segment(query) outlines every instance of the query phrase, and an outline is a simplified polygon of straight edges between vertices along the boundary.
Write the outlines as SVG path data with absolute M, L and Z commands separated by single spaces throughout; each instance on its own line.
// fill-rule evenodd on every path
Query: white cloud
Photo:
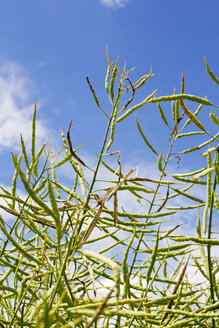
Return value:
M 3 61 L 0 66 L 0 124 L 1 128 L 0 139 L 0 150 L 6 149 L 15 150 L 19 149 L 20 141 L 20 133 L 22 133 L 25 142 L 28 147 L 31 143 L 32 117 L 35 99 L 33 95 L 34 85 L 23 69 L 15 63 L 7 61 Z M 37 120 L 37 146 L 41 145 L 50 135 L 48 128 L 45 123 L 38 119 Z
M 122 8 L 126 6 L 128 2 L 128 0 L 100 0 L 102 4 L 113 8 Z

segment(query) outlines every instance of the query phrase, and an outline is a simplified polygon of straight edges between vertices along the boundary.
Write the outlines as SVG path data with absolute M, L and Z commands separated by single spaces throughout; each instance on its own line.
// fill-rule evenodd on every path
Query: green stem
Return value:
M 130 276 L 133 269 L 133 267 L 136 262 L 136 258 L 138 253 L 137 252 L 139 250 L 144 234 L 145 233 L 142 233 L 139 239 L 138 246 L 137 244 L 136 251 L 134 254 L 131 266 L 130 267 Z M 163 169 L 164 171 L 166 167 L 169 160 L 170 155 L 175 141 L 176 136 L 175 135 L 171 143 L 168 154 L 167 155 L 164 165 Z M 159 183 L 156 188 L 156 190 L 155 192 L 149 208 L 148 213 L 149 214 L 151 213 L 156 197 L 158 191 L 160 186 L 160 183 Z M 134 317 L 133 317 L 129 324 L 128 328 L 131 327 L 132 323 L 134 319 Z M 141 308 L 142 304 L 142 302 L 141 301 L 137 309 L 138 310 Z M 162 181 L 163 175 L 164 177 L 163 172 L 160 177 L 160 181 L 161 179 Z
M 88 205 L 91 195 L 94 185 L 96 181 L 96 177 L 98 172 L 101 161 L 104 154 L 104 151 L 105 149 L 108 136 L 115 109 L 116 109 L 116 103 L 115 101 L 111 115 L 109 119 L 106 131 L 103 142 L 102 146 L 98 160 L 96 167 L 91 184 L 89 189 L 88 194 L 86 201 L 84 205 L 84 213 L 87 211 Z M 85 216 L 80 222 L 78 229 L 78 235 L 80 232 L 85 219 Z
M 150 214 L 152 210 L 156 197 L 158 191 L 160 186 L 160 184 L 157 185 L 157 186 L 152 200 L 148 211 L 148 214 Z M 167 164 L 172 150 L 175 139 L 176 138 L 174 138 L 170 146 L 169 151 L 167 155 L 167 157 L 165 161 L 164 167 L 163 167 L 165 171 L 165 169 Z M 130 267 L 130 272 L 131 272 L 135 263 L 136 258 L 138 253 L 136 252 L 135 251 L 133 258 L 132 263 Z M 139 250 L 144 234 L 145 233 L 142 233 L 139 239 L 138 246 L 137 244 L 136 251 L 138 251 Z M 162 181 L 163 175 L 164 177 L 163 172 L 160 177 L 160 181 L 161 179 Z
M 213 305 L 215 303 L 214 292 L 214 278 L 212 274 L 212 270 L 211 251 L 211 246 L 209 243 L 207 247 L 208 261 L 209 280 L 210 284 L 210 292 Z M 209 217 L 208 230 L 208 239 L 211 239 L 211 235 L 212 219 L 213 209 L 214 199 L 214 195 L 216 187 L 217 182 L 216 177 L 216 173 L 215 175 L 214 182 L 212 191 L 211 200 Z M 212 328 L 215 328 L 215 320 L 216 319 L 212 318 Z

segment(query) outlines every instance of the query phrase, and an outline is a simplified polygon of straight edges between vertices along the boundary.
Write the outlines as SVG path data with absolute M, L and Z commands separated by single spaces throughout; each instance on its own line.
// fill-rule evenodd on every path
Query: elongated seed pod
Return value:
M 176 100 L 185 99 L 202 104 L 208 106 L 215 106 L 210 101 L 204 98 L 201 98 L 193 95 L 183 94 L 177 94 L 175 95 L 167 96 L 163 96 L 155 98 L 152 99 L 147 102 L 150 103 L 155 103 L 169 101 Z
M 176 101 L 175 112 L 175 118 L 176 122 L 178 122 L 180 118 L 179 109 L 179 100 Z
M 18 165 L 17 163 L 17 168 L 21 179 L 23 183 L 25 188 L 28 193 L 37 204 L 47 213 L 56 219 L 56 215 L 54 213 L 43 201 L 43 200 L 38 197 L 35 191 L 31 188 L 26 179 L 25 175 Z
M 200 155 L 203 157 L 209 156 L 207 155 L 213 152 L 216 151 L 217 151 L 218 147 L 218 146 L 210 148 L 209 149 Z
M 158 156 L 158 154 L 151 144 L 149 142 L 145 136 L 137 119 L 137 116 L 135 116 L 137 126 L 140 133 L 143 139 L 146 144 L 151 150 L 152 152 Z
M 29 162 L 27 154 L 26 149 L 22 135 L 21 133 L 20 135 L 21 144 L 22 148 L 22 152 L 27 169 L 28 167 L 29 169 Z
M 172 112 L 172 116 L 174 124 L 176 120 L 176 112 L 175 103 L 173 99 L 171 102 Z M 174 93 L 175 95 L 175 92 Z
M 183 100 L 184 99 L 180 99 L 179 101 L 182 108 L 184 112 L 198 128 L 204 131 L 205 131 L 205 130 L 204 126 L 200 123 L 194 114 L 188 109 Z M 185 85 L 184 82 L 184 70 L 182 73 L 182 79 L 181 90 L 181 94 L 184 94 Z
M 206 168 L 205 170 L 205 168 L 202 170 L 203 171 L 195 175 L 193 179 L 196 180 L 200 179 L 200 178 L 205 176 L 214 171 L 214 167 L 210 167 Z
M 53 164 L 51 166 L 52 178 L 54 190 L 56 194 L 56 195 L 58 198 L 59 200 L 61 197 L 60 192 L 57 186 L 56 181 L 57 183 L 55 168 Z
M 40 156 L 41 156 L 44 149 L 48 142 L 48 139 L 41 147 L 38 152 L 36 156 L 35 157 L 33 164 L 32 162 L 33 168 L 33 172 L 37 178 L 38 176 L 38 168 Z
M 209 116 L 213 123 L 217 126 L 219 126 L 219 121 L 218 117 L 214 114 L 213 110 L 212 110 Z
M 152 75 L 152 65 L 150 68 L 150 73 L 141 77 L 134 85 L 135 87 L 135 89 L 141 88 Z
M 79 162 L 78 164 L 78 170 L 80 173 L 81 174 L 77 177 L 79 177 L 79 181 L 81 189 L 82 194 L 85 198 L 86 196 L 86 192 L 85 181 L 83 171 L 81 166 Z
M 155 191 L 153 190 L 147 189 L 146 187 L 142 187 L 134 185 L 133 186 L 127 185 L 123 185 L 125 186 L 121 186 L 119 189 L 119 191 L 126 190 L 128 190 L 132 192 L 133 191 L 141 191 L 145 193 L 155 193 Z
M 109 84 L 110 72 L 111 70 L 110 65 L 108 65 L 107 72 L 105 80 L 105 89 L 107 93 L 108 95 L 109 93 Z
M 217 210 L 217 211 L 219 215 L 219 200 L 218 200 L 216 195 L 214 191 L 214 200 L 215 206 Z
M 185 133 L 177 134 L 176 139 L 178 139 L 191 136 L 198 135 L 202 135 L 206 133 L 203 131 L 193 131 L 195 132 L 191 132 Z
M 31 147 L 32 159 L 32 163 L 34 162 L 35 158 L 35 149 L 36 133 L 36 115 L 37 105 L 37 101 L 36 99 L 35 103 L 33 115 L 32 122 L 32 143 Z
M 120 57 L 118 57 L 115 65 L 113 70 L 110 84 L 110 93 L 111 99 L 113 102 L 114 98 L 114 86 L 117 72 L 118 68 L 118 62 Z
M 96 253 L 90 250 L 83 250 L 83 252 L 87 257 L 96 259 L 96 260 L 100 261 L 105 264 L 113 271 L 114 275 L 114 279 L 116 286 L 116 295 L 117 299 L 119 299 L 120 289 L 120 271 L 117 263 L 112 260 L 111 259 L 104 256 L 102 254 Z
M 218 186 L 219 184 L 219 158 L 218 154 L 215 158 L 214 163 L 214 167 L 216 179 Z
M 191 247 L 191 243 L 183 243 L 185 244 L 180 244 L 167 247 L 158 248 L 157 251 L 157 253 L 165 253 L 169 251 L 171 252 L 172 251 L 178 250 L 189 247 L 190 245 Z M 145 250 L 135 251 L 139 253 L 144 253 L 151 254 L 153 253 L 153 249 L 147 249 Z
M 111 126 L 110 139 L 107 145 L 106 146 L 105 152 L 107 152 L 110 148 L 114 140 L 114 136 L 115 130 L 116 120 L 118 112 L 118 107 L 120 102 L 121 94 L 121 89 L 119 86 L 118 91 L 118 92 L 114 107 L 112 120 Z
M 123 263 L 127 263 L 128 255 L 133 242 L 135 237 L 135 231 L 134 229 L 132 236 L 126 249 L 124 255 L 122 264 Z
M 203 143 L 198 146 L 188 149 L 185 150 L 181 152 L 178 153 L 180 154 L 184 154 L 192 152 L 196 150 L 198 150 L 204 147 L 210 143 L 208 142 L 211 142 L 216 138 L 218 138 L 219 134 L 218 132 L 214 137 L 214 138 L 212 138 Z
M 199 198 L 189 194 L 182 190 L 180 190 L 176 188 L 172 187 L 172 191 L 173 190 L 179 194 L 184 196 L 196 202 L 203 203 L 205 202 Z
M 158 159 L 158 167 L 161 172 L 163 172 L 162 159 L 163 159 L 162 156 L 162 150 L 161 152 Z
M 70 196 L 76 199 L 81 203 L 85 202 L 84 201 L 77 193 L 71 190 L 65 186 L 61 185 L 63 184 L 57 183 L 56 182 L 57 186 L 58 187 L 68 194 Z
M 159 102 L 157 104 L 160 114 L 161 117 L 165 124 L 170 128 L 170 127 L 166 118 L 163 111 Z
M 183 101 L 184 100 L 180 100 L 180 104 L 182 108 L 186 114 L 190 119 L 197 127 L 203 131 L 205 131 L 205 129 L 203 125 L 198 121 L 200 120 L 197 120 L 196 116 L 189 110 Z
M 197 109 L 194 113 L 193 115 L 197 116 L 203 107 L 203 104 L 200 104 Z M 188 119 L 185 123 L 181 130 L 185 130 L 183 129 L 190 124 L 192 122 L 190 118 L 188 118 Z
M 140 103 L 134 106 L 128 110 L 116 120 L 116 123 L 118 123 L 122 121 L 131 114 L 138 109 L 142 107 L 147 103 L 149 102 L 152 97 L 153 97 L 157 90 L 156 90 L 144 100 Z
M 61 166 L 69 160 L 72 156 L 70 153 L 67 155 L 54 166 L 56 168 Z
M 198 244 L 217 246 L 219 245 L 219 240 L 212 239 L 206 238 L 199 238 L 191 236 L 180 236 L 176 237 L 172 237 L 176 242 L 180 242 L 189 241 L 194 242 Z
M 148 286 L 148 282 L 149 283 L 152 271 L 153 270 L 157 255 L 158 246 L 159 240 L 159 229 L 158 227 L 156 239 L 153 251 L 151 257 L 149 265 L 147 271 L 146 278 L 147 284 Z
M 205 62 L 206 66 L 206 69 L 209 75 L 214 82 L 218 85 L 219 85 L 219 80 L 210 69 L 206 59 L 206 57 L 204 57 Z
M 80 174 L 80 173 L 78 169 L 77 162 L 73 160 L 72 155 L 70 152 L 69 151 L 66 139 L 65 138 L 64 134 L 61 128 L 61 134 L 65 150 L 67 156 L 71 155 L 69 158 L 69 161 L 73 168 L 76 173 L 78 173 L 79 176 Z
M 17 180 L 18 174 L 18 170 L 16 167 L 12 182 L 12 189 L 11 194 L 13 198 L 12 199 L 12 207 L 14 210 L 15 206 L 15 198 L 16 190 Z M 18 161 L 17 162 L 20 167 L 20 165 L 22 157 L 22 152 L 21 152 L 18 158 Z
M 128 289 L 129 285 L 129 278 L 128 265 L 125 261 L 125 263 L 123 263 L 123 288 L 124 288 L 123 292 L 124 298 L 128 298 L 129 290 L 128 291 L 129 287 Z
M 207 231 L 207 215 L 209 207 L 211 203 L 211 172 L 215 169 L 213 168 L 215 167 L 211 168 L 212 163 L 211 162 L 211 154 L 210 152 L 207 156 L 208 160 L 207 184 L 207 199 L 206 204 L 203 215 L 203 233 L 205 234 Z M 209 143 L 209 147 L 210 149 L 210 145 Z M 206 173 L 206 170 L 205 171 Z
M 0 229 L 4 234 L 7 238 L 13 245 L 16 249 L 18 251 L 22 253 L 27 259 L 36 263 L 41 266 L 42 264 L 40 260 L 35 256 L 34 256 L 23 246 L 14 239 L 4 226 L 3 226 L 0 221 Z

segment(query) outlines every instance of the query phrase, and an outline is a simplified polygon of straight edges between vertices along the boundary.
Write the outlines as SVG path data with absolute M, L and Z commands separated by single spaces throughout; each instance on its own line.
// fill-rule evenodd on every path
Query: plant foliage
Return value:
M 29 152 L 21 135 L 21 154 L 12 154 L 15 170 L 11 190 L 1 187 L 0 207 L 3 211 L 0 221 L 1 236 L 0 253 L 0 327 L 7 327 L 128 327 L 219 327 L 219 293 L 217 275 L 219 268 L 218 259 L 213 256 L 219 244 L 214 231 L 214 220 L 219 212 L 218 185 L 219 181 L 218 134 L 212 136 L 197 116 L 203 108 L 210 108 L 210 121 L 213 126 L 218 126 L 217 108 L 207 99 L 184 93 L 185 86 L 183 73 L 180 95 L 175 93 L 169 96 L 156 97 L 156 90 L 141 102 L 134 105 L 135 94 L 152 77 L 152 70 L 134 83 L 129 76 L 132 70 L 120 69 L 119 58 L 112 64 L 107 53 L 108 67 L 105 82 L 105 89 L 112 108 L 111 114 L 102 108 L 88 77 L 87 82 L 96 103 L 106 117 L 107 122 L 106 131 L 95 168 L 89 168 L 73 148 L 71 140 L 71 122 L 66 135 L 61 131 L 63 149 L 54 155 L 47 141 L 36 153 L 35 140 L 37 104 L 34 109 L 32 128 L 32 144 Z M 162 123 L 169 129 L 169 152 L 154 147 L 145 135 L 143 125 L 135 118 L 140 135 L 156 161 L 160 174 L 158 179 L 140 176 L 134 168 L 124 173 L 119 152 L 112 151 L 115 132 L 120 123 L 139 109 L 151 103 L 158 107 Z M 187 154 L 200 158 L 200 152 L 207 164 L 187 173 L 167 173 L 168 164 L 174 155 L 178 160 Z M 177 232 L 181 230 L 178 217 L 196 213 L 197 221 L 196 232 L 186 236 Z M 63 184 L 57 173 L 59 168 L 70 164 L 72 168 L 72 189 Z M 120 196 L 125 193 L 127 199 L 135 197 L 140 212 L 135 213 L 119 207 Z M 102 190 L 97 190 L 99 179 L 98 174 L 103 168 L 113 175 L 111 180 L 105 181 Z M 162 106 L 163 102 L 170 103 L 171 121 Z M 183 139 L 188 140 L 188 149 L 179 149 L 178 142 Z M 208 73 L 214 82 L 219 83 L 205 60 Z M 192 139 L 203 138 L 194 146 L 189 146 Z M 194 114 L 189 108 L 192 103 L 198 104 Z M 115 163 L 108 163 L 109 154 L 114 155 Z M 92 173 L 92 180 L 85 178 L 89 169 Z M 25 190 L 26 197 L 19 195 L 20 190 Z M 201 195 L 196 193 L 199 188 L 205 190 Z M 193 271 L 198 279 L 190 276 Z

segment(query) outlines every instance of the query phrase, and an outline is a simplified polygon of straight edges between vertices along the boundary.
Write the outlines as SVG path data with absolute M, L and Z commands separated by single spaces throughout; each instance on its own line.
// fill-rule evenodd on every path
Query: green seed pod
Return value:
M 172 111 L 172 115 L 173 121 L 175 124 L 176 120 L 176 111 L 174 99 L 171 103 Z
M 27 155 L 26 149 L 22 135 L 21 133 L 20 135 L 22 150 L 22 152 L 27 169 L 28 167 L 29 169 L 29 161 Z
M 213 108 L 209 116 L 213 123 L 217 126 L 219 126 L 219 120 L 215 114 L 214 115 Z
M 196 111 L 195 110 L 194 116 L 197 116 L 199 112 L 200 112 L 203 107 L 203 104 L 200 104 Z M 190 118 L 188 118 L 188 119 L 185 123 L 181 130 L 182 130 L 192 122 Z
M 137 116 L 135 116 L 137 126 L 140 133 L 143 139 L 146 144 L 151 150 L 152 152 L 158 156 L 158 154 L 151 144 L 149 142 L 145 136 L 137 119 Z
M 206 69 L 209 75 L 214 82 L 218 85 L 219 85 L 219 80 L 210 69 L 207 62 L 206 57 L 204 57 L 205 62 L 206 66 Z
M 32 164 L 35 160 L 35 148 L 36 132 L 36 115 L 37 105 L 37 101 L 36 99 L 35 103 L 33 115 L 32 122 L 32 143 L 31 147 L 32 159 Z
M 175 114 L 175 118 L 176 122 L 178 122 L 180 118 L 179 111 L 179 100 L 177 100 L 176 103 Z
M 169 101 L 176 100 L 185 99 L 202 104 L 208 106 L 214 106 L 210 101 L 204 98 L 201 98 L 196 96 L 185 94 L 179 94 L 177 95 L 165 96 L 154 98 L 147 102 L 152 103 L 156 103 L 164 101 Z
M 13 198 L 12 201 L 12 208 L 15 208 L 15 201 L 16 187 L 18 174 L 18 170 L 16 167 L 14 175 L 12 182 L 12 190 L 11 194 Z M 21 152 L 18 158 L 18 161 L 17 162 L 20 167 L 20 165 L 22 157 L 22 152 Z
M 142 107 L 147 103 L 151 101 L 149 100 L 153 97 L 157 90 L 156 90 L 144 100 L 140 103 L 136 105 L 131 108 L 117 119 L 116 122 L 117 123 L 121 122 L 122 121 L 131 114 L 138 109 Z
M 162 159 L 162 150 L 161 152 L 158 159 L 158 169 L 162 172 L 163 172 Z
M 157 103 L 160 114 L 161 117 L 165 124 L 170 128 L 170 127 L 166 118 L 163 111 L 159 102 Z
M 147 284 L 147 286 L 150 280 L 151 274 L 154 267 L 155 262 L 157 257 L 157 253 L 159 240 L 159 229 L 158 227 L 156 239 L 153 251 L 151 257 L 151 258 L 147 271 L 146 278 Z
M 102 254 L 96 253 L 90 250 L 84 250 L 83 252 L 85 255 L 86 256 L 93 258 L 105 264 L 113 271 L 114 275 L 114 279 L 116 286 L 117 291 L 116 295 L 118 301 L 119 298 L 120 290 L 120 271 L 117 263 L 112 260 L 111 259 L 104 256 Z
M 109 64 L 108 66 L 107 72 L 106 76 L 105 81 L 105 89 L 107 93 L 108 95 L 109 93 L 109 81 L 111 69 Z
M 111 99 L 113 102 L 114 98 L 114 86 L 117 73 L 118 67 L 118 62 L 120 57 L 118 57 L 117 62 L 116 60 L 115 66 L 113 70 L 111 79 L 110 88 L 110 93 Z
M 33 164 L 32 162 L 33 166 L 33 172 L 37 178 L 38 176 L 38 166 L 40 157 L 48 142 L 48 141 L 47 139 L 46 143 L 43 144 L 35 157 Z

